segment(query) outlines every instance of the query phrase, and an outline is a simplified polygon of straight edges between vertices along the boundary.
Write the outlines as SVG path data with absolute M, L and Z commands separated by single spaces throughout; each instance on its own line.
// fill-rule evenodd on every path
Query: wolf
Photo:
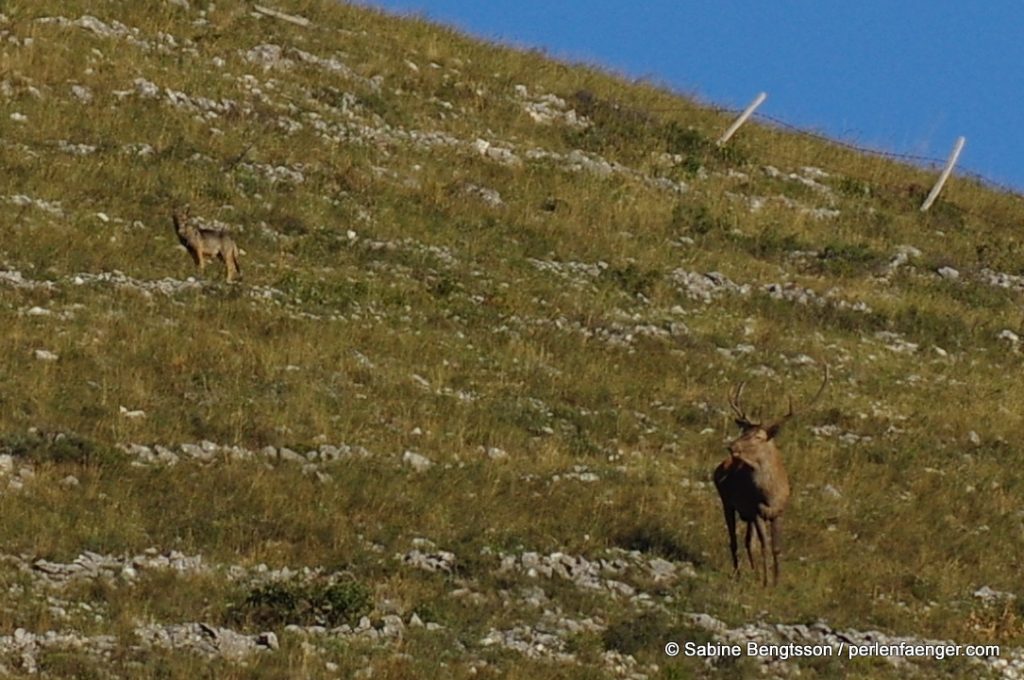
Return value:
M 229 232 L 195 227 L 190 220 L 190 206 L 185 206 L 184 209 L 177 208 L 172 211 L 173 224 L 180 243 L 184 246 L 202 272 L 207 260 L 215 257 L 224 262 L 226 269 L 226 279 L 229 283 L 242 276 L 238 261 L 239 249 Z

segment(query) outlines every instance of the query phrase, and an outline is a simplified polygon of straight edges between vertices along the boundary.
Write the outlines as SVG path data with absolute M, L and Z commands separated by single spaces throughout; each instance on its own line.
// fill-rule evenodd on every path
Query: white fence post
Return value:
M 766 92 L 761 92 L 748 106 L 742 113 L 722 135 L 717 141 L 718 146 L 724 145 L 764 101 L 767 97 Z
M 945 167 L 931 191 L 920 208 L 922 212 L 927 211 L 931 206 L 937 197 L 951 173 L 953 168 L 956 163 L 965 143 L 965 138 L 961 135 L 957 140 L 951 153 L 948 159 Z
M 307 28 L 311 25 L 310 21 L 304 17 L 286 14 L 282 12 L 269 8 L 258 5 L 253 6 L 254 11 L 262 15 L 271 17 L 291 23 L 302 27 Z

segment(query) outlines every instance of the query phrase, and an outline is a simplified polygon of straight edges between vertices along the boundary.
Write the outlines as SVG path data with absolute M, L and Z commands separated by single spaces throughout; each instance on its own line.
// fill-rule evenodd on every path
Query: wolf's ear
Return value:
M 183 206 L 177 206 L 172 209 L 172 216 L 176 226 L 183 227 L 186 225 L 190 218 L 190 204 L 186 204 Z

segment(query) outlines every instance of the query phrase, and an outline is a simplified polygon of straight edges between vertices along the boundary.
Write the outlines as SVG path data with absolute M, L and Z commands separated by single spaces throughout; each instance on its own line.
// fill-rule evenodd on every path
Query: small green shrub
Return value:
M 678 202 L 671 212 L 670 227 L 674 231 L 697 236 L 705 236 L 711 234 L 725 232 L 726 222 L 718 215 L 714 213 L 704 204 L 697 204 L 686 202 Z
M 709 165 L 717 167 L 727 167 L 743 165 L 747 162 L 746 154 L 734 143 L 720 147 L 700 131 L 690 126 L 685 126 L 675 121 L 670 121 L 659 128 L 666 153 L 684 155 L 683 167 L 692 175 L 696 173 L 700 168 Z
M 277 286 L 303 304 L 326 307 L 334 311 L 343 312 L 348 310 L 354 305 L 366 299 L 369 293 L 369 285 L 363 281 L 359 281 L 352 283 L 345 281 L 314 279 L 292 272 L 288 272 L 278 281 Z
M 863 273 L 883 264 L 886 258 L 865 244 L 861 243 L 852 244 L 846 243 L 836 243 L 827 245 L 818 252 L 817 261 L 817 273 L 839 276 L 846 276 Z
M 668 616 L 662 612 L 656 611 L 649 611 L 633 617 L 624 618 L 611 623 L 601 636 L 605 649 L 618 651 L 624 654 L 634 655 L 640 652 L 661 647 L 670 639 L 669 629 L 671 624 Z
M 582 90 L 573 95 L 573 104 L 575 109 L 591 121 L 591 125 L 582 129 L 569 129 L 566 133 L 566 141 L 577 148 L 598 153 L 607 153 L 617 151 L 629 152 L 653 146 L 657 137 L 657 124 L 654 118 L 644 110 L 601 97 L 589 91 Z
M 372 610 L 372 597 L 369 588 L 356 581 L 324 582 L 293 581 L 268 583 L 252 588 L 242 602 L 232 608 L 231 617 L 237 621 L 260 627 L 278 627 L 291 624 L 335 627 L 345 623 L 353 624 Z
M 642 518 L 631 526 L 622 529 L 614 537 L 615 544 L 627 550 L 634 550 L 672 560 L 689 562 L 699 566 L 703 563 L 703 559 L 692 550 L 683 545 L 677 540 L 677 536 L 662 523 L 648 518 Z
M 38 431 L 31 431 L 24 434 L 11 434 L 0 437 L 0 452 L 37 463 L 75 464 L 83 466 L 102 465 L 114 463 L 124 458 L 123 454 L 109 447 L 103 446 L 89 439 L 70 433 L 45 433 Z
M 863 180 L 847 176 L 843 176 L 839 180 L 835 188 L 843 195 L 861 199 L 871 197 L 873 192 L 871 184 Z
M 705 155 L 712 149 L 713 145 L 709 139 L 698 131 L 691 127 L 684 126 L 676 121 L 672 121 L 662 127 L 662 135 L 664 139 L 665 151 L 669 153 L 687 155 Z
M 806 249 L 806 245 L 795 234 L 784 231 L 778 224 L 770 224 L 753 236 L 740 236 L 736 237 L 740 244 L 747 253 L 761 259 L 776 258 L 785 256 L 792 252 Z
M 643 269 L 631 263 L 621 267 L 609 267 L 601 272 L 601 278 L 614 284 L 625 292 L 634 297 L 640 296 L 649 297 L 654 286 L 661 279 L 661 272 L 655 270 Z

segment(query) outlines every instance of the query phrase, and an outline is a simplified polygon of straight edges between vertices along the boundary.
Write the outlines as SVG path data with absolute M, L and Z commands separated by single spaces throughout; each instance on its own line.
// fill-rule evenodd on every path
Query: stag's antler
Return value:
M 729 396 L 729 405 L 737 417 L 737 422 L 748 425 L 752 423 L 751 422 L 744 412 L 739 402 L 741 395 L 746 383 L 744 380 L 738 384 L 733 392 Z
M 823 378 L 822 383 L 812 399 L 806 404 L 798 410 L 794 410 L 792 396 L 788 397 L 789 408 L 787 413 L 770 425 L 767 429 L 773 431 L 777 430 L 790 419 L 797 415 L 805 412 L 816 403 L 823 393 L 829 381 L 829 367 L 826 362 L 823 366 Z

